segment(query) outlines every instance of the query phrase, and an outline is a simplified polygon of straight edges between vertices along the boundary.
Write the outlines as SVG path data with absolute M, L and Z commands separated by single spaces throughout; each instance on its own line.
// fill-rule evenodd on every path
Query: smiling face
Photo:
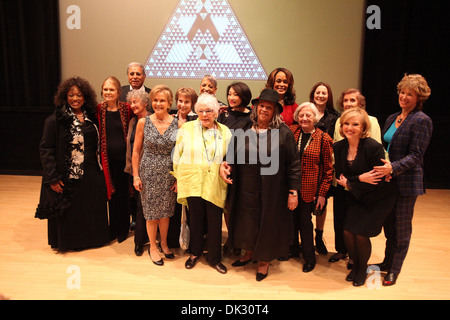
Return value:
M 408 112 L 412 111 L 416 106 L 418 101 L 418 97 L 417 93 L 413 90 L 406 88 L 404 88 L 400 90 L 399 95 L 399 99 L 398 99 L 400 107 L 404 110 L 402 111 Z
M 270 122 L 272 121 L 276 107 L 274 102 L 264 100 L 260 100 L 257 105 L 257 112 L 258 126 L 262 128 L 267 127 Z
M 344 110 L 346 110 L 353 107 L 358 107 L 359 105 L 359 103 L 357 99 L 357 94 L 353 93 L 349 94 L 345 94 L 343 100 L 343 106 Z
M 311 108 L 306 106 L 301 109 L 298 115 L 298 120 L 303 132 L 309 133 L 313 131 L 314 130 L 314 126 L 315 120 L 314 122 L 315 115 L 312 109 Z
M 315 105 L 319 108 L 323 108 L 325 107 L 328 100 L 328 90 L 325 86 L 321 85 L 317 87 L 314 93 L 314 101 Z
M 207 93 L 215 96 L 217 89 L 211 81 L 206 77 L 204 79 L 203 77 L 200 87 L 200 94 Z
M 162 90 L 154 95 L 152 102 L 152 107 L 154 111 L 155 115 L 161 118 L 167 115 L 170 108 L 170 105 L 167 98 L 165 93 Z
M 228 92 L 228 98 L 227 96 L 229 106 L 233 109 L 241 106 L 242 102 L 242 100 L 231 86 Z
M 198 118 L 201 123 L 203 127 L 209 129 L 214 127 L 215 116 L 214 111 L 213 109 L 206 105 L 198 105 L 196 110 L 198 115 Z
M 273 89 L 277 91 L 281 98 L 286 94 L 289 86 L 289 83 L 286 74 L 283 72 L 281 71 L 276 74 Z
M 192 108 L 192 102 L 190 96 L 189 96 L 185 94 L 180 94 L 177 101 L 177 108 L 181 115 L 185 117 L 187 115 L 191 112 Z
M 128 80 L 133 89 L 140 89 L 144 83 L 145 79 L 145 74 L 141 68 L 142 67 L 135 65 L 133 65 L 129 67 L 128 74 Z
M 103 85 L 102 90 L 102 95 L 105 101 L 110 102 L 115 102 L 118 100 L 119 96 L 118 90 L 116 86 L 112 80 L 106 80 Z
M 84 104 L 85 100 L 83 95 L 79 88 L 76 86 L 72 86 L 68 92 L 67 95 L 67 102 L 72 109 L 74 113 L 78 113 L 81 112 L 81 108 Z
M 132 110 L 135 115 L 139 116 L 146 112 L 146 107 L 148 106 L 144 105 L 144 104 L 140 98 L 136 97 L 130 101 L 130 106 Z
M 353 116 L 347 119 L 346 120 L 342 125 L 342 130 L 345 137 L 350 140 L 355 139 L 359 139 L 364 128 L 363 127 L 363 122 L 360 116 Z

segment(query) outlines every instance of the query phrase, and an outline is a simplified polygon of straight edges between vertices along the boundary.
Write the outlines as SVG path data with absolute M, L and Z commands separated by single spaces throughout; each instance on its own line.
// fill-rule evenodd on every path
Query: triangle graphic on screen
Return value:
M 219 79 L 250 80 L 267 80 L 267 75 L 244 31 L 227 0 L 180 0 L 147 60 L 145 64 L 145 71 L 148 78 L 203 78 L 205 74 L 210 74 Z

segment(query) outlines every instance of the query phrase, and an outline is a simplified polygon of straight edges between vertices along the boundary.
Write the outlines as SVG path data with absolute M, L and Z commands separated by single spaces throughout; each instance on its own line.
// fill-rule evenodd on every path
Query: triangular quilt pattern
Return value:
M 177 6 L 154 47 L 145 64 L 145 71 L 148 78 L 201 78 L 209 73 L 219 79 L 252 80 L 267 80 L 267 75 L 244 31 L 227 0 L 180 0 Z

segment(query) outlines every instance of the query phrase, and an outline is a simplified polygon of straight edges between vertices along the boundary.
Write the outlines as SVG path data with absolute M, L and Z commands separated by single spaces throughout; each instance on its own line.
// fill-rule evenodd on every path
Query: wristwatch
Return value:
M 289 194 L 296 196 L 298 195 L 297 191 L 296 190 L 294 191 L 289 191 Z

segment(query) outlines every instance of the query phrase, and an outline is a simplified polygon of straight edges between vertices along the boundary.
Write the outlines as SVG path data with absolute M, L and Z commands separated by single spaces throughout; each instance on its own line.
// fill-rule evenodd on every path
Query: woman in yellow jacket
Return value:
M 195 110 L 198 115 L 198 120 L 187 122 L 179 129 L 173 155 L 173 174 L 177 180 L 177 202 L 188 206 L 190 214 L 189 219 L 189 224 L 191 236 L 190 241 L 191 256 L 185 263 L 186 269 L 192 269 L 202 255 L 203 247 L 203 235 L 207 233 L 207 249 L 208 253 L 207 262 L 220 273 L 226 273 L 227 269 L 221 262 L 221 249 L 222 215 L 227 192 L 227 184 L 219 177 L 219 167 L 227 151 L 228 145 L 231 139 L 231 133 L 229 129 L 216 121 L 219 111 L 219 104 L 214 96 L 207 94 L 201 94 L 195 106 Z M 207 231 L 203 230 L 205 216 L 207 221 Z

